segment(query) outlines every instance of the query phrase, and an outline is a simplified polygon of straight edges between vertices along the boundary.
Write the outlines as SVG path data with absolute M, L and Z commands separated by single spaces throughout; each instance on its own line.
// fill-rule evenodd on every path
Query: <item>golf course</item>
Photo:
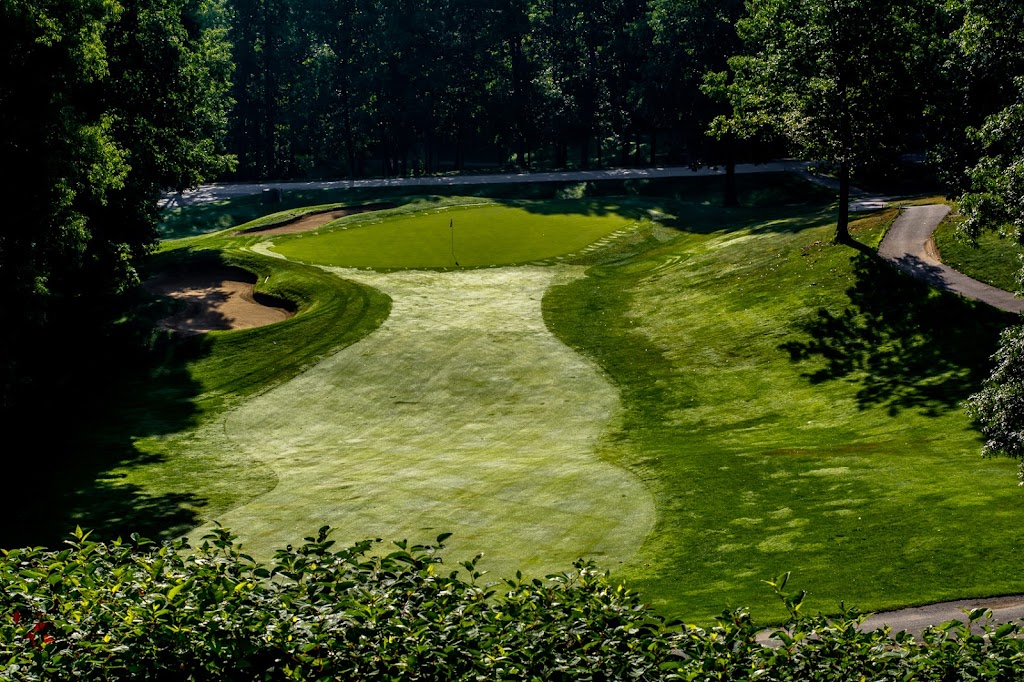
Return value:
M 371 538 L 424 542 L 451 531 L 445 562 L 451 566 L 482 553 L 483 580 L 566 571 L 577 558 L 589 559 L 642 594 L 662 613 L 705 624 L 727 608 L 748 607 L 762 623 L 784 618 L 784 609 L 763 582 L 789 570 L 813 610 L 836 612 L 842 603 L 870 610 L 1020 592 L 1017 552 L 1024 538 L 1024 514 L 1014 461 L 980 458 L 980 437 L 959 405 L 985 378 L 1000 332 L 1016 318 L 907 278 L 872 254 L 901 205 L 853 215 L 857 248 L 832 244 L 834 204 L 830 194 L 790 173 L 741 177 L 742 207 L 721 208 L 716 178 L 558 186 L 539 199 L 537 186 L 452 196 L 385 193 L 386 207 L 363 211 L 341 190 L 283 212 L 242 197 L 220 205 L 225 214 L 246 203 L 263 217 L 227 229 L 164 241 L 154 263 L 164 279 L 216 268 L 251 274 L 257 303 L 285 308 L 283 321 L 242 330 L 228 317 L 206 334 L 168 332 L 169 362 L 134 392 L 135 413 L 106 428 L 104 438 L 115 441 L 131 430 L 131 454 L 111 464 L 95 497 L 125 495 L 174 507 L 155 520 L 151 535 L 200 537 L 218 523 L 235 533 L 248 553 L 262 558 L 328 524 L 339 543 Z M 74 518 L 84 525 L 118 527 L 86 491 Z M 321 214 L 313 230 L 282 229 Z M 179 310 L 169 301 L 156 308 L 164 316 Z M 187 206 L 167 219 L 187 221 Z M 192 214 L 209 219 L 213 206 Z

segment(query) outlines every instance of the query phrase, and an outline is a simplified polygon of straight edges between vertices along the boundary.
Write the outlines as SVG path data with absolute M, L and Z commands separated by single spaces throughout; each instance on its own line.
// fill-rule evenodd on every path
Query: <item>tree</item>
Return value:
M 91 363 L 81 361 L 92 350 L 87 340 L 96 337 L 118 315 L 115 300 L 139 281 L 134 266 L 155 242 L 156 206 L 160 188 L 185 188 L 224 168 L 229 161 L 216 144 L 228 102 L 224 97 L 229 72 L 220 20 L 223 7 L 215 0 L 8 0 L 0 4 L 0 150 L 10 172 L 2 189 L 5 219 L 0 238 L 0 286 L 4 324 L 0 336 L 0 408 L 10 408 L 34 388 L 52 391 Z
M 734 81 L 728 91 L 735 119 L 750 127 L 769 126 L 789 141 L 795 153 L 806 160 L 825 162 L 836 170 L 840 186 L 836 241 L 848 242 L 848 206 L 851 175 L 869 168 L 891 164 L 914 138 L 920 116 L 912 60 L 906 59 L 916 41 L 915 23 L 929 1 L 893 3 L 882 0 L 766 0 L 747 3 L 748 14 L 738 22 L 737 29 L 747 51 L 728 60 Z
M 970 397 L 965 405 L 968 415 L 978 423 L 985 438 L 982 453 L 986 456 L 1002 455 L 1024 460 L 1024 327 L 1016 326 L 1005 330 L 1001 336 L 999 349 L 993 357 L 996 365 L 991 374 L 986 380 L 981 391 Z M 1024 475 L 1024 462 L 1022 462 L 1022 475 Z
M 708 140 L 705 132 L 715 115 L 721 113 L 720 98 L 703 87 L 705 74 L 723 72 L 727 67 L 727 58 L 741 48 L 735 26 L 743 11 L 743 0 L 716 1 L 706 0 L 651 0 L 648 18 L 653 48 L 648 56 L 644 84 L 647 89 L 646 102 L 659 126 L 673 132 L 670 151 L 671 159 L 697 165 L 716 162 L 716 150 L 708 149 Z
M 972 178 L 964 169 L 974 168 L 990 150 L 1001 156 L 1007 149 L 1001 145 L 1012 141 L 1009 135 L 1000 133 L 998 122 L 984 131 L 985 121 L 1020 100 L 1019 77 L 1024 76 L 1024 8 L 1011 0 L 984 1 L 972 0 L 957 0 L 946 3 L 944 11 L 937 14 L 937 26 L 931 32 L 935 37 L 926 59 L 935 65 L 930 76 L 935 96 L 929 98 L 927 135 L 934 164 L 952 197 L 971 191 Z M 988 176 L 993 167 L 990 161 L 981 172 Z M 982 188 L 986 182 L 982 176 L 977 186 Z
M 961 211 L 966 218 L 964 229 L 974 237 L 983 229 L 999 230 L 1019 241 L 1024 239 L 1024 144 L 1024 7 L 1009 0 L 982 3 L 975 0 L 966 0 L 962 6 L 962 23 L 953 35 L 956 52 L 949 61 L 958 65 L 962 92 L 970 94 L 972 119 L 960 123 L 966 127 L 966 141 L 975 147 L 975 156 L 961 186 L 964 190 L 960 197 Z M 951 157 L 960 159 L 968 158 L 972 150 L 968 150 Z
M 977 145 L 979 158 L 966 174 L 966 190 L 959 198 L 960 210 L 965 219 L 962 229 L 974 238 L 983 230 L 995 230 L 1020 242 L 1024 241 L 1024 7 L 1008 0 L 984 3 L 968 0 L 962 4 L 963 20 L 954 37 L 963 74 L 978 74 L 985 98 L 970 110 L 977 116 L 981 106 L 987 115 L 978 127 L 968 126 L 967 139 Z M 965 405 L 968 414 L 978 423 L 985 438 L 982 453 L 987 456 L 1002 455 L 1024 460 L 1024 327 L 1018 326 L 1003 331 L 998 352 L 993 356 L 995 366 L 980 392 L 970 397 Z M 967 81 L 962 88 L 966 92 L 976 91 L 977 85 Z

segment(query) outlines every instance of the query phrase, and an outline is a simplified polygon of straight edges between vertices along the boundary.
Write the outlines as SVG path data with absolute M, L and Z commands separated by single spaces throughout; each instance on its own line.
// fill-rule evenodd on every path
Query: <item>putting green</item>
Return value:
M 543 213 L 534 212 L 525 207 L 491 204 L 468 206 L 448 206 L 388 217 L 342 219 L 319 231 L 276 239 L 272 251 L 289 258 L 310 263 L 353 268 L 406 269 L 432 269 L 522 264 L 553 258 L 578 251 L 616 232 L 630 227 L 634 221 L 616 212 L 616 207 L 580 201 L 545 202 Z
M 547 287 L 582 276 L 583 269 L 558 266 L 507 268 L 453 272 L 410 271 L 393 273 L 338 271 L 341 275 L 384 290 L 393 300 L 392 313 L 380 329 L 289 382 L 249 402 L 227 415 L 223 432 L 245 454 L 269 465 L 277 476 L 276 488 L 220 517 L 255 555 L 266 555 L 327 523 L 335 528 L 338 541 L 376 537 L 426 542 L 442 531 L 451 531 L 449 560 L 485 553 L 484 568 L 501 577 L 520 569 L 534 576 L 565 569 L 576 558 L 588 556 L 609 569 L 629 559 L 641 545 L 655 521 L 652 497 L 640 481 L 626 470 L 602 461 L 595 452 L 600 437 L 619 410 L 618 391 L 597 368 L 551 335 L 542 318 L 541 301 Z

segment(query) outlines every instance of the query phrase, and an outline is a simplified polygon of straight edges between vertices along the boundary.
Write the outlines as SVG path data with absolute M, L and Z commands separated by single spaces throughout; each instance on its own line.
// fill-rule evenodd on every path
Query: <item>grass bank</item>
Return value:
M 977 240 L 973 242 L 957 231 L 961 220 L 956 216 L 950 216 L 935 231 L 934 238 L 943 263 L 975 279 L 1008 291 L 1017 291 L 1020 287 L 1019 279 L 1022 266 L 1024 266 L 1024 248 L 1013 239 L 1001 237 L 997 232 L 987 231 L 979 235 Z
M 679 202 L 661 207 L 677 217 L 637 242 L 593 257 L 589 277 L 551 291 L 545 301 L 546 320 L 556 333 L 605 369 L 622 390 L 626 410 L 621 428 L 606 435 L 602 454 L 639 475 L 654 494 L 658 524 L 635 561 L 620 573 L 669 614 L 704 622 L 724 607 L 750 606 L 760 620 L 783 617 L 763 581 L 792 570 L 796 587 L 810 591 L 809 609 L 837 610 L 841 601 L 874 610 L 976 595 L 1020 592 L 1016 558 L 1024 541 L 1022 498 L 1012 461 L 980 459 L 980 440 L 958 406 L 986 374 L 998 332 L 1014 318 L 925 288 L 858 250 L 831 245 L 832 214 L 803 208 L 767 207 L 726 210 Z M 863 242 L 875 244 L 896 212 L 888 211 L 854 223 L 854 234 Z

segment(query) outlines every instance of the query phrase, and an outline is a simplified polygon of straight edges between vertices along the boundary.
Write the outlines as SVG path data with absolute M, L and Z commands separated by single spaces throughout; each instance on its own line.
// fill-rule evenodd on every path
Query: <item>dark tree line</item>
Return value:
M 96 338 L 119 315 L 116 300 L 138 283 L 136 265 L 156 241 L 157 201 L 164 188 L 184 188 L 228 170 L 232 162 L 219 143 L 225 129 L 231 64 L 226 38 L 226 11 L 221 0 L 2 0 L 0 10 L 0 155 L 5 167 L 2 197 L 3 212 L 0 250 L 0 412 L 32 396 L 54 407 L 66 386 L 62 380 L 98 363 L 88 339 Z
M 699 91 L 705 71 L 722 68 L 737 44 L 734 24 L 743 10 L 742 1 L 672 0 L 233 0 L 232 37 L 236 69 L 230 145 L 239 158 L 239 177 L 399 175 L 464 169 L 473 163 L 495 167 L 567 167 L 716 161 L 718 150 L 704 132 L 716 105 Z

